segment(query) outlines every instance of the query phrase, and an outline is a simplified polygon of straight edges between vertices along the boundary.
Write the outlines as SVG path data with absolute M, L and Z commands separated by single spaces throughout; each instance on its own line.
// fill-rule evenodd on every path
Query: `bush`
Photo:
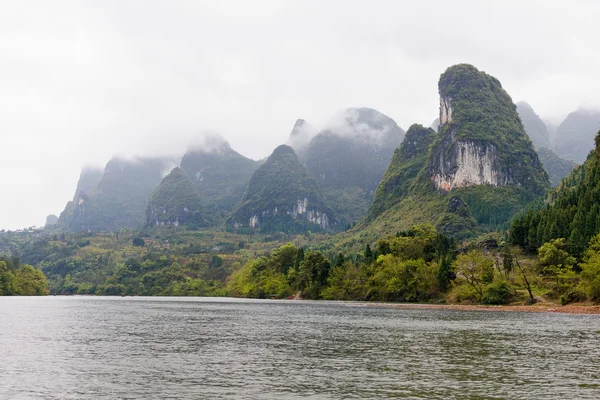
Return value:
M 577 288 L 572 288 L 567 291 L 567 292 L 560 296 L 561 304 L 564 305 L 574 302 L 580 302 L 585 301 L 587 297 L 585 292 L 584 292 Z
M 511 286 L 505 281 L 498 282 L 492 283 L 485 287 L 481 301 L 483 304 L 494 305 L 503 305 L 508 303 L 511 299 L 514 292 Z

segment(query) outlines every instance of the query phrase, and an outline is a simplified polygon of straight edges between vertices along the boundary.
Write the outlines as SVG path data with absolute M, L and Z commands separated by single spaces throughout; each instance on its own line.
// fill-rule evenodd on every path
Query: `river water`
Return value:
M 600 315 L 581 315 L 387 308 L 354 303 L 187 298 L 42 297 L 38 298 L 0 298 L 0 399 L 197 399 L 317 399 L 446 398 L 499 399 L 600 398 Z

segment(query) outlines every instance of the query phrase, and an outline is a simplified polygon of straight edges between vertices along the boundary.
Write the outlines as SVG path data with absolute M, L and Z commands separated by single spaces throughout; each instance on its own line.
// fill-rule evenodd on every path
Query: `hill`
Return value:
M 555 136 L 555 149 L 558 155 L 569 160 L 575 161 L 577 163 L 583 163 L 586 159 L 589 153 L 594 147 L 594 137 L 596 133 L 600 128 L 600 111 L 579 110 L 569 114 L 565 120 L 558 126 Z
M 319 184 L 326 199 L 340 218 L 349 222 L 356 221 L 365 215 L 372 200 L 374 191 L 379 183 L 391 159 L 395 149 L 400 145 L 405 133 L 392 119 L 376 110 L 368 108 L 348 108 L 333 119 L 326 128 L 313 137 L 304 151 L 300 153 L 304 162 Z
M 553 151 L 544 147 L 538 148 L 538 156 L 549 176 L 550 183 L 554 187 L 558 186 L 562 180 L 569 175 L 576 165 L 573 161 L 565 160 Z
M 583 165 L 576 168 L 548 198 L 545 205 L 540 205 L 539 210 L 531 210 L 515 219 L 511 225 L 510 236 L 511 242 L 530 249 L 536 249 L 552 239 L 563 238 L 567 239 L 571 254 L 581 255 L 582 251 L 586 248 L 590 238 L 600 231 L 600 132 L 596 135 L 595 142 L 596 146 Z
M 527 134 L 536 148 L 544 147 L 548 149 L 552 148 L 550 137 L 547 126 L 539 116 L 535 112 L 531 106 L 527 102 L 521 101 L 516 104 L 518 113 Z
M 351 232 L 346 240 L 349 244 L 385 233 L 392 234 L 398 231 L 404 231 L 417 224 L 428 223 L 434 225 L 440 232 L 456 238 L 465 238 L 506 223 L 530 201 L 544 193 L 549 187 L 548 177 L 522 125 L 514 104 L 497 79 L 469 65 L 461 64 L 449 68 L 441 75 L 439 83 L 441 127 L 438 133 L 418 125 L 412 126 L 400 149 L 396 153 L 377 190 L 374 201 L 367 218 Z
M 259 162 L 247 158 L 232 149 L 227 141 L 217 135 L 207 138 L 202 147 L 188 150 L 181 160 L 181 167 L 190 177 L 200 193 L 202 198 L 207 215 L 212 214 L 218 217 L 226 217 L 242 199 L 244 192 L 253 173 L 259 167 Z
M 269 158 L 255 172 L 251 178 L 241 204 L 227 221 L 227 226 L 233 229 L 250 230 L 259 230 L 263 232 L 306 232 L 307 230 L 326 231 L 334 229 L 338 223 L 331 210 L 326 204 L 321 191 L 310 172 L 300 161 L 292 148 L 286 145 L 282 145 L 275 149 Z
M 89 190 L 89 182 L 79 183 L 74 200 L 69 202 L 59 217 L 58 226 L 63 229 L 74 232 L 87 231 L 116 231 L 122 228 L 136 228 L 144 224 L 146 207 L 151 194 L 160 182 L 164 172 L 173 161 L 160 158 L 138 158 L 131 160 L 113 158 L 108 162 L 98 183 L 88 194 L 83 188 Z M 82 173 L 82 178 L 88 180 L 88 175 Z
M 182 168 L 177 167 L 172 170 L 162 181 L 152 194 L 149 201 L 146 213 L 146 224 L 149 226 L 172 225 L 176 226 L 183 225 L 193 228 L 197 228 L 203 225 L 205 221 L 202 215 L 202 207 L 200 194 L 192 181 Z

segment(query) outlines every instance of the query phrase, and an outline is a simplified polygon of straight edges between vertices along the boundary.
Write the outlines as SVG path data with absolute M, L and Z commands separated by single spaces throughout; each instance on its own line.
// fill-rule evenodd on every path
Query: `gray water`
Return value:
M 108 398 L 145 399 L 154 398 L 185 399 L 205 398 L 262 399 L 471 398 L 530 398 L 600 398 L 600 316 L 551 314 L 384 308 L 351 303 L 280 301 L 259 301 L 201 298 L 138 298 L 46 297 L 42 298 L 0 298 L 0 399 L 87 399 Z

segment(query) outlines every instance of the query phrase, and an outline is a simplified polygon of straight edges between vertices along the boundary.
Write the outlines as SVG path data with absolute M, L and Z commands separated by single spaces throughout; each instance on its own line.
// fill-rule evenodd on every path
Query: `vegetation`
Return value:
M 205 214 L 210 216 L 214 225 L 226 219 L 242 198 L 246 189 L 251 176 L 261 163 L 245 157 L 232 149 L 226 141 L 219 137 L 210 137 L 204 148 L 193 149 L 186 152 L 181 161 L 181 167 L 188 175 L 201 193 Z
M 0 296 L 8 296 L 12 295 L 27 296 L 44 295 L 48 294 L 48 284 L 46 278 L 42 272 L 26 264 L 21 265 L 16 257 L 10 258 L 4 257 L 0 257 Z
M 596 137 L 597 147 L 589 156 L 586 162 L 575 170 L 563 182 L 549 197 L 547 204 L 532 209 L 513 220 L 510 231 L 510 241 L 531 251 L 554 239 L 565 238 L 570 253 L 577 257 L 582 257 L 590 239 L 600 231 L 600 132 Z
M 555 152 L 544 147 L 538 148 L 538 155 L 544 167 L 548 173 L 550 182 L 553 187 L 558 186 L 562 180 L 569 175 L 576 166 L 576 164 L 572 161 L 567 160 L 560 157 Z
M 146 220 L 148 225 L 162 225 L 166 224 L 185 225 L 191 228 L 197 228 L 205 224 L 205 220 L 202 216 L 202 207 L 200 194 L 190 178 L 183 169 L 176 167 L 166 176 L 155 190 L 150 198 L 146 214 Z
M 82 174 L 81 179 L 85 181 L 80 183 L 74 200 L 68 203 L 59 218 L 59 225 L 62 229 L 73 232 L 90 231 L 115 231 L 125 227 L 136 228 L 144 224 L 147 204 L 150 195 L 160 182 L 168 160 L 156 158 L 141 158 L 133 160 L 125 160 L 114 158 L 107 163 L 102 176 L 95 187 L 89 193 L 84 191 L 96 178 L 95 174 Z
M 322 193 L 315 180 L 307 169 L 299 160 L 291 147 L 283 145 L 275 149 L 271 156 L 256 171 L 250 180 L 248 187 L 241 204 L 234 212 L 227 223 L 230 228 L 247 230 L 256 228 L 263 232 L 299 232 L 328 230 L 338 224 L 331 210 L 326 204 Z

